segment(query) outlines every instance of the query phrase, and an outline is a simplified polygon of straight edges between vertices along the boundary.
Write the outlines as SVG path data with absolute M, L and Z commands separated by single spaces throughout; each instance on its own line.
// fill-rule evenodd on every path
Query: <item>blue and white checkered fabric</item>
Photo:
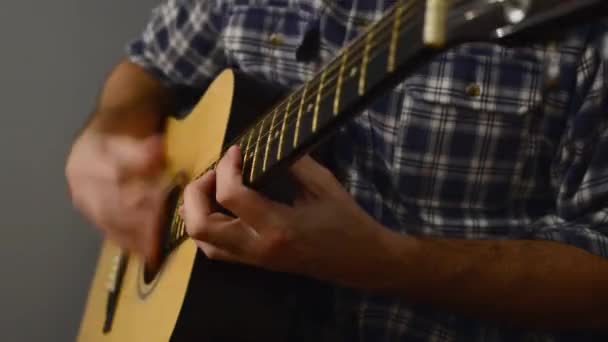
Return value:
M 389 227 L 407 234 L 464 239 L 532 239 L 557 241 L 578 247 L 603 257 L 608 257 L 608 63 L 601 58 L 601 44 L 608 30 L 605 22 L 585 23 L 574 30 L 563 32 L 551 51 L 548 44 L 530 43 L 518 48 L 488 43 L 464 44 L 439 55 L 373 104 L 338 134 L 334 151 L 336 171 L 344 185 L 365 210 Z M 151 20 L 141 36 L 130 44 L 128 51 L 131 60 L 145 67 L 173 88 L 200 91 L 225 67 L 237 67 L 247 73 L 293 88 L 307 80 L 337 53 L 340 47 L 358 35 L 370 21 L 377 20 L 393 2 L 384 0 L 168 0 L 154 10 Z M 396 299 L 338 290 L 337 306 L 354 317 L 345 329 L 354 334 L 353 341 L 578 341 L 583 337 L 570 337 L 514 330 L 419 306 L 414 307 Z M 295 53 L 307 31 L 316 28 L 321 32 L 320 57 L 308 62 L 297 61 Z M 551 52 L 559 63 L 560 75 L 550 88 L 544 73 Z

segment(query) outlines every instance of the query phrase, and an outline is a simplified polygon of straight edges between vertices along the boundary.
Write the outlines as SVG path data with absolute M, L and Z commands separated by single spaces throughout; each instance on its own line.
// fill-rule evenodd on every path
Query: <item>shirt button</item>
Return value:
M 478 84 L 472 83 L 474 84 L 469 84 L 466 88 L 466 92 L 469 96 L 473 97 L 477 97 L 481 95 L 481 88 Z
M 269 42 L 273 45 L 277 46 L 283 43 L 283 39 L 281 35 L 277 33 L 274 33 L 269 36 Z

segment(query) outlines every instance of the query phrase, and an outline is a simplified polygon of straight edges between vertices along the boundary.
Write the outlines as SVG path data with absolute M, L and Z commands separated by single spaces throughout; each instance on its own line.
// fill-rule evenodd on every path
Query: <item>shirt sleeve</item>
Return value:
M 608 60 L 603 50 L 606 46 L 606 35 L 608 31 L 604 22 L 592 35 L 589 45 L 579 63 L 577 73 L 577 82 L 569 115 L 568 124 L 559 146 L 558 152 L 553 162 L 551 178 L 556 194 L 556 206 L 555 214 L 546 216 L 536 224 L 532 231 L 535 238 L 558 241 L 581 248 L 596 255 L 608 258 Z
M 175 91 L 179 101 L 192 102 L 208 85 L 215 76 L 227 65 L 225 51 L 219 38 L 223 27 L 223 5 L 217 0 L 165 0 L 152 10 L 151 17 L 140 36 L 130 42 L 127 46 L 127 56 L 130 61 L 142 67 L 156 77 L 165 85 Z

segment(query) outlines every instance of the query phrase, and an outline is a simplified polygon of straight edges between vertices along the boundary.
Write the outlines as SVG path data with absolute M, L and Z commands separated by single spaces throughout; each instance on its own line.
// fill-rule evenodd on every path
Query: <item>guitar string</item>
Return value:
M 181 235 L 175 237 L 175 243 L 179 244 L 181 240 L 186 235 L 182 233 L 184 227 L 179 227 L 184 225 L 183 219 L 181 217 L 178 212 L 180 207 L 182 203 L 181 197 L 172 216 L 176 217 L 177 224 L 173 224 L 171 226 L 172 230 L 177 225 L 179 229 Z M 375 40 L 373 45 L 372 43 L 369 48 L 370 50 L 375 47 L 388 41 L 391 39 L 392 32 L 388 33 L 385 30 L 384 35 L 378 35 L 383 39 Z M 288 117 L 293 117 L 296 110 L 294 110 L 287 115 L 283 115 L 284 118 L 280 120 L 282 125 L 284 121 L 286 126 L 291 128 L 295 123 L 294 118 L 287 121 L 284 120 Z M 363 55 L 360 53 L 356 55 L 355 54 L 354 59 L 350 60 L 348 64 L 345 63 L 344 70 L 358 63 L 354 62 L 360 61 Z M 217 157 L 215 157 L 216 159 L 208 169 L 204 172 L 196 176 L 195 179 L 200 178 L 203 174 L 212 169 L 214 164 L 218 162 Z M 412 17 L 416 13 L 406 13 L 401 16 L 400 20 L 404 19 L 407 20 Z M 399 25 L 398 29 L 399 35 L 404 32 L 408 25 L 403 26 Z M 378 52 L 373 54 L 368 58 L 372 60 L 384 51 L 384 48 Z M 272 113 L 280 108 L 281 104 L 279 104 L 274 110 L 268 111 L 264 117 L 268 117 Z M 308 99 L 304 100 L 305 103 L 318 95 L 316 93 L 315 95 L 311 95 Z M 244 135 L 233 140 L 233 142 L 228 146 L 230 146 L 240 139 L 244 137 Z M 271 133 L 268 133 L 261 136 L 261 138 L 267 137 Z M 271 131 L 280 125 L 276 125 L 269 129 Z M 325 99 L 330 95 L 326 95 L 320 99 Z M 336 89 L 336 87 L 329 89 L 330 92 Z M 296 90 L 290 97 L 295 96 Z M 221 155 L 225 154 L 226 150 L 222 152 L 221 151 Z M 330 82 L 336 79 L 335 77 L 330 80 Z M 389 24 L 393 24 L 389 19 Z M 342 55 L 340 55 L 338 59 L 341 59 Z M 257 126 L 253 129 L 256 129 L 260 126 Z M 246 150 L 247 154 L 250 150 Z M 333 74 L 332 77 L 337 75 Z M 283 106 L 286 107 L 287 103 Z M 244 152 L 243 155 L 247 155 Z

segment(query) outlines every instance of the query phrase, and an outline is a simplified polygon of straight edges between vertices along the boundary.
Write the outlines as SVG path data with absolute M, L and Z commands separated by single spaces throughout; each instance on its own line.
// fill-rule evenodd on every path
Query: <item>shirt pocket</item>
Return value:
M 542 85 L 543 65 L 537 51 L 533 48 L 515 49 L 489 44 L 465 44 L 438 57 L 422 68 L 404 82 L 405 93 L 403 110 L 400 120 L 399 141 L 402 147 L 395 155 L 395 161 L 400 170 L 402 194 L 405 200 L 427 208 L 490 209 L 505 208 L 510 200 L 520 192 L 519 183 L 530 142 L 530 125 L 542 106 Z
M 303 6 L 291 5 L 286 1 L 278 0 L 269 0 L 267 1 L 245 1 L 250 3 L 241 4 L 237 3 L 228 9 L 226 24 L 222 38 L 229 64 L 251 75 L 287 86 L 292 86 L 306 80 L 313 72 L 313 68 L 296 60 L 296 52 L 302 41 L 305 32 L 313 17 L 312 9 Z

